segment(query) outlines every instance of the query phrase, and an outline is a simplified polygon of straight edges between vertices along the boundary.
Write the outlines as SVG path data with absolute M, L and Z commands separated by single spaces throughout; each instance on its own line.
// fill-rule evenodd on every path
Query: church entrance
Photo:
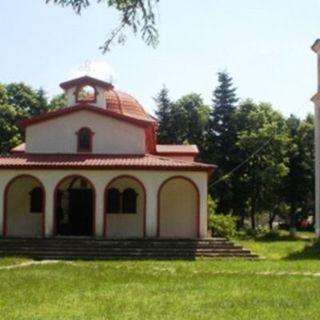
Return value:
M 59 185 L 56 190 L 56 208 L 55 212 L 56 222 L 56 235 L 75 236 L 90 236 L 94 235 L 93 228 L 93 218 L 94 214 L 93 210 L 94 206 L 94 192 L 91 183 L 85 178 L 77 176 L 65 178 Z

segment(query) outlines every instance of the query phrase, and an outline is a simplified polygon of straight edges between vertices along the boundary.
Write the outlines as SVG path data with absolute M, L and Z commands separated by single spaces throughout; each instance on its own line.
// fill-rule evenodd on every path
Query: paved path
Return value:
M 10 265 L 4 266 L 0 266 L 0 270 L 7 270 L 19 268 L 23 267 L 27 267 L 31 265 L 40 265 L 49 264 L 62 263 L 66 263 L 71 264 L 74 262 L 70 261 L 52 260 L 42 260 L 40 261 L 29 261 L 23 262 L 19 264 Z

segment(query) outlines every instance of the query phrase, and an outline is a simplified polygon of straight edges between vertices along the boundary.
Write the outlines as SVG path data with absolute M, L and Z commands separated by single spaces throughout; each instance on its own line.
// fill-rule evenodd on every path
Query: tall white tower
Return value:
M 317 39 L 314 43 L 311 48 L 317 55 L 317 93 L 310 99 L 313 101 L 315 110 L 315 174 L 316 172 L 315 179 L 315 230 L 317 238 L 320 238 L 320 39 Z

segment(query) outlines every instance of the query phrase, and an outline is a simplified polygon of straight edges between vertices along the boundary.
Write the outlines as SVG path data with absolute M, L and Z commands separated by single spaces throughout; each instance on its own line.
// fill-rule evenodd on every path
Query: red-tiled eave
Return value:
M 55 154 L 19 154 L 8 157 L 0 157 L 0 170 L 7 169 L 93 169 L 103 169 L 110 170 L 114 169 L 129 170 L 152 170 L 197 171 L 205 171 L 211 174 L 216 168 L 216 166 L 206 164 L 151 155 L 99 155 Z
M 199 151 L 197 146 L 195 145 L 158 145 L 160 144 L 156 145 L 156 150 L 157 154 L 162 155 L 168 155 L 172 154 L 177 155 L 195 155 L 199 154 Z
M 21 144 L 15 147 L 10 150 L 11 153 L 24 153 L 25 151 L 26 144 L 25 143 L 21 143 Z
M 113 85 L 107 82 L 93 78 L 89 76 L 84 76 L 78 78 L 61 83 L 60 86 L 61 88 L 66 90 L 66 89 L 77 86 L 89 85 L 96 85 L 106 89 L 113 89 Z
M 137 119 L 121 114 L 106 110 L 102 109 L 98 107 L 87 104 L 80 104 L 82 105 L 77 105 L 54 111 L 39 115 L 29 119 L 25 119 L 18 122 L 17 124 L 22 128 L 39 123 L 53 119 L 69 114 L 80 111 L 86 111 L 95 113 L 104 116 L 113 118 L 118 120 L 123 121 L 139 126 L 143 127 L 147 127 L 151 125 L 155 125 L 155 121 L 151 120 Z

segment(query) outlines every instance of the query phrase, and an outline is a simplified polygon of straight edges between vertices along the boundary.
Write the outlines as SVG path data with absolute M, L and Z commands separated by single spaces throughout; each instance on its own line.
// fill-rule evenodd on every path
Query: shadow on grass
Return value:
M 306 246 L 303 250 L 289 254 L 284 260 L 319 260 L 320 262 L 320 243 L 318 240 L 317 242 L 313 242 L 313 244 L 309 246 Z

